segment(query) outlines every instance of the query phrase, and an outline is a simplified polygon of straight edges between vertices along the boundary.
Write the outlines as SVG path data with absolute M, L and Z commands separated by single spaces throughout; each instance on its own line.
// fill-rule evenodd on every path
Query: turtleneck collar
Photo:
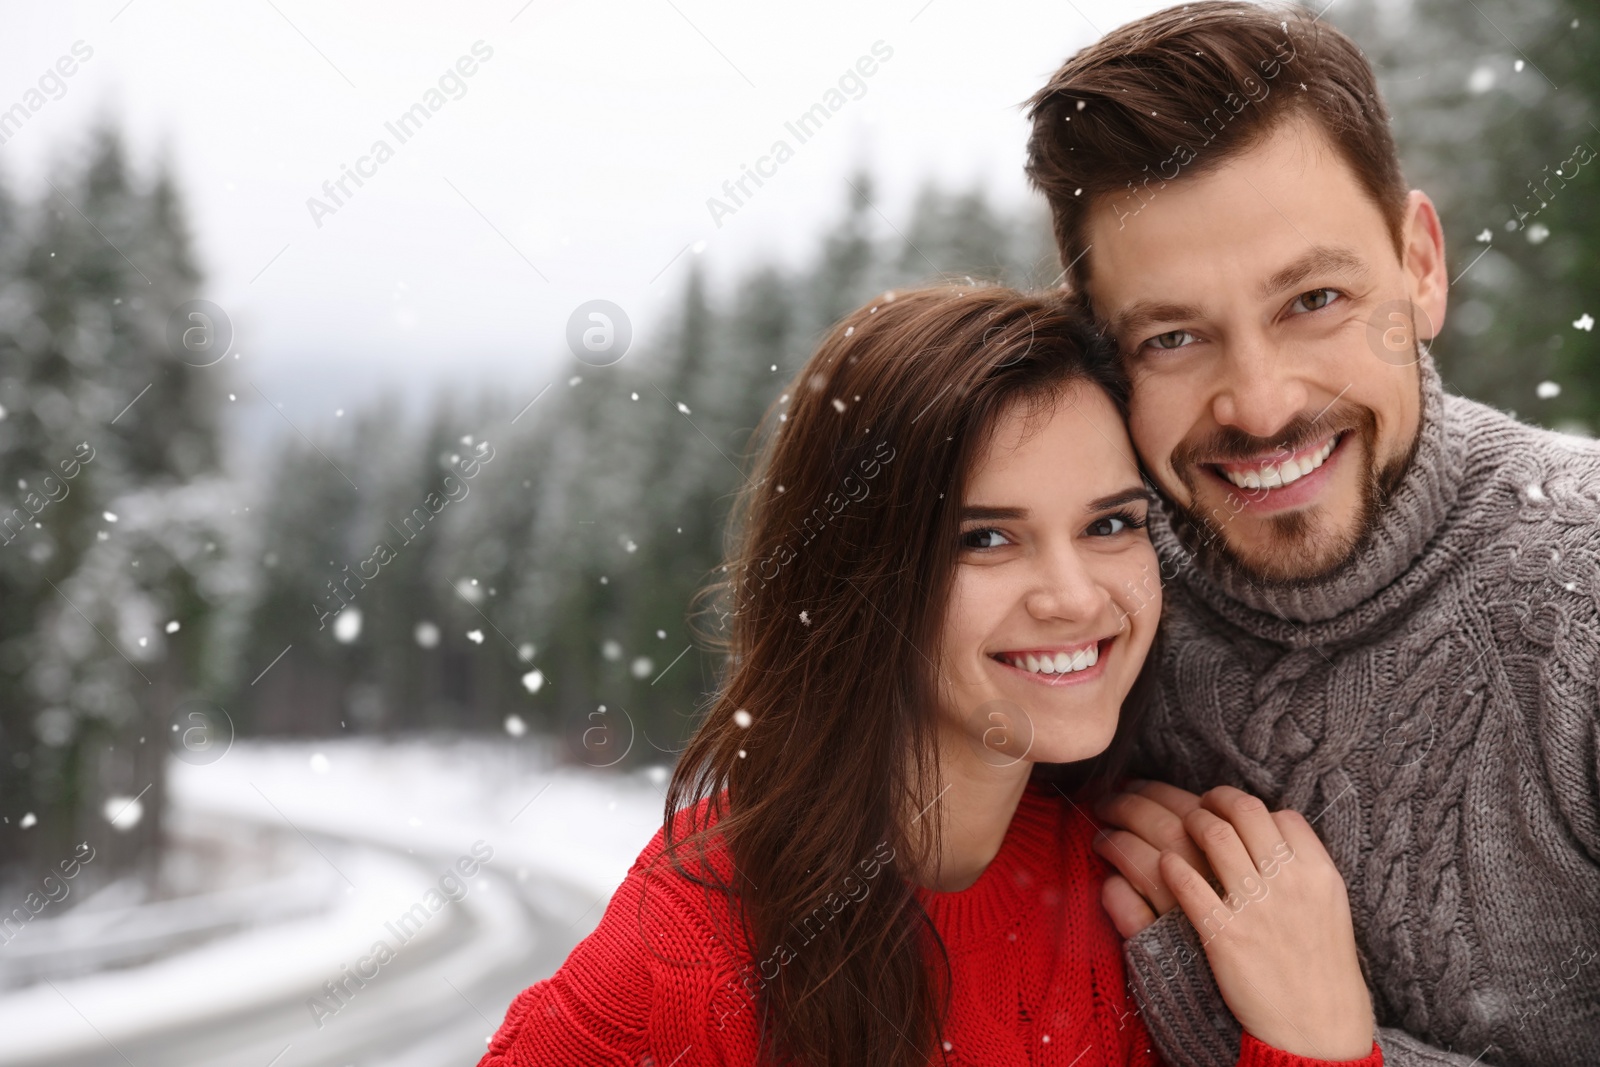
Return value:
M 1184 561 L 1174 579 L 1205 604 L 1245 630 L 1282 643 L 1299 646 L 1337 638 L 1368 624 L 1371 612 L 1354 610 L 1373 600 L 1396 600 L 1409 591 L 1426 567 L 1418 561 L 1447 518 L 1457 497 L 1466 461 L 1466 442 L 1457 421 L 1447 417 L 1447 398 L 1432 358 L 1424 351 L 1420 363 L 1422 409 L 1418 443 L 1410 466 L 1370 535 L 1348 564 L 1325 579 L 1305 584 L 1285 585 L 1264 584 L 1246 575 L 1224 558 L 1193 556 L 1183 547 L 1171 518 L 1151 523 L 1152 538 L 1163 560 Z M 1378 614 L 1384 613 L 1382 605 L 1373 605 Z

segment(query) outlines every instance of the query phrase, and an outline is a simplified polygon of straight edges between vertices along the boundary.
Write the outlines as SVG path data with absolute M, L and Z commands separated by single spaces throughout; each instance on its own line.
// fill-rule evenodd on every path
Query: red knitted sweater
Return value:
M 952 972 L 951 1008 L 945 1022 L 945 1063 L 989 1067 L 1030 1064 L 1066 1067 L 1161 1067 L 1126 987 L 1120 940 L 1099 903 L 1106 868 L 1089 846 L 1097 827 L 1053 792 L 1030 783 L 993 861 L 972 886 L 957 892 L 916 891 L 946 946 Z M 664 862 L 651 865 L 663 848 L 659 830 L 613 896 L 596 930 L 576 947 L 558 972 L 517 995 L 478 1067 L 529 1067 L 555 1065 L 748 1066 L 756 1062 L 758 1014 L 742 981 L 755 961 L 717 935 L 731 928 L 724 898 L 689 882 Z M 1319 1063 L 1272 1048 L 1244 1034 L 1240 1067 L 1312 1067 Z M 1376 1043 L 1370 1056 L 1342 1067 L 1382 1067 Z M 865 886 L 882 875 L 875 863 L 859 867 Z

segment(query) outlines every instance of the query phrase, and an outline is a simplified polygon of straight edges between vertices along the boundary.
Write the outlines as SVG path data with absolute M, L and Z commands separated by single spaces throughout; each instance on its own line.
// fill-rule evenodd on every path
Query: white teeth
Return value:
M 1256 468 L 1240 471 L 1223 470 L 1223 474 L 1231 482 L 1242 489 L 1276 488 L 1289 485 L 1321 466 L 1336 446 L 1338 438 L 1334 437 L 1327 441 L 1320 449 L 1297 460 L 1292 458 L 1277 464 L 1264 464 Z
M 1072 653 L 1062 652 L 1040 656 L 1032 653 L 1019 654 L 1004 654 L 1002 658 L 1011 666 L 1036 674 L 1057 675 L 1077 672 L 1095 666 L 1098 661 L 1098 645 L 1093 645 Z

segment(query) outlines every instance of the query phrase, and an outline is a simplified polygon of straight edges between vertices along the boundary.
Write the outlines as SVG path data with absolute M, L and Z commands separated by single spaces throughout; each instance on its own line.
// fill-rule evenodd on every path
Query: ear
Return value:
M 1444 325 L 1447 301 L 1448 273 L 1445 257 L 1443 233 L 1436 210 L 1430 198 L 1420 190 L 1413 190 L 1408 194 L 1402 232 L 1402 266 L 1406 274 L 1409 297 L 1420 313 L 1417 329 L 1421 340 L 1430 340 L 1437 335 Z

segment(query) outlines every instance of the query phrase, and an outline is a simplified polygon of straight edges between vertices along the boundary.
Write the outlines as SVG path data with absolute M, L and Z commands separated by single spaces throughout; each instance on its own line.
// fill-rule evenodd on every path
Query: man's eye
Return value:
M 1174 330 L 1157 335 L 1145 342 L 1145 346 L 1165 350 L 1170 350 L 1184 347 L 1193 342 L 1193 336 L 1190 332 L 1183 330 Z
M 961 535 L 961 547 L 969 549 L 989 549 L 1001 547 L 1009 543 L 1001 532 L 992 528 L 980 528 L 967 531 Z
M 1297 297 L 1292 306 L 1298 311 L 1316 311 L 1326 307 L 1340 298 L 1342 294 L 1335 290 L 1326 288 L 1306 292 Z

